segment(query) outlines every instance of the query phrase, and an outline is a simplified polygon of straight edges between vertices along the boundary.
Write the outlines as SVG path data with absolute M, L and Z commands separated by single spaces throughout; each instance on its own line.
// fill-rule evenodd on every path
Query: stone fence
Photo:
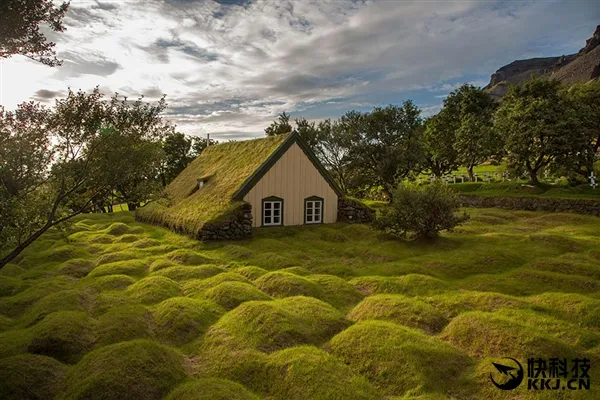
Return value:
M 460 197 L 463 207 L 496 208 L 516 210 L 556 212 L 571 212 L 596 216 L 600 216 L 600 200 L 576 199 L 553 198 L 535 197 L 491 197 L 471 195 L 461 195 Z
M 342 222 L 359 223 L 371 223 L 375 218 L 375 210 L 356 200 L 340 197 L 338 200 L 338 221 Z
M 252 206 L 248 203 L 243 203 L 239 208 L 222 220 L 207 222 L 202 228 L 200 235 L 200 240 L 205 241 L 238 240 L 252 236 Z

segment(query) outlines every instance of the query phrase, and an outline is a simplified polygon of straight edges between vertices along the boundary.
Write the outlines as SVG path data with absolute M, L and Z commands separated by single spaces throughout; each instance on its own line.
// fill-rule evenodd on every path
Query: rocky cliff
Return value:
M 517 60 L 497 70 L 491 77 L 490 82 L 485 88 L 493 97 L 500 98 L 505 95 L 510 84 L 519 84 L 534 77 L 557 79 L 566 84 L 585 82 L 600 76 L 600 24 L 591 38 L 586 41 L 586 45 L 576 54 L 557 56 L 558 57 L 537 58 L 522 60 Z

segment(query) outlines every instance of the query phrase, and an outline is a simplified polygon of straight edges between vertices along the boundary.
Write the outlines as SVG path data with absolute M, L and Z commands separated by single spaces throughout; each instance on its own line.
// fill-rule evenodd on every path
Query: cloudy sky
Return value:
M 155 100 L 165 93 L 170 106 L 167 116 L 185 133 L 223 139 L 237 139 L 262 136 L 264 128 L 282 111 L 313 120 L 336 117 L 351 109 L 368 110 L 377 105 L 396 104 L 410 98 L 428 115 L 436 113 L 447 93 L 466 81 L 484 87 L 496 69 L 516 59 L 570 54 L 579 50 L 600 22 L 600 4 L 598 0 L 544 1 L 493 1 L 309 0 L 73 0 L 65 20 L 66 32 L 52 36 L 64 65 L 52 69 L 19 56 L 1 62 L 0 103 L 10 110 L 22 101 L 35 100 L 52 104 L 53 98 L 63 96 L 67 88 L 89 90 L 98 85 L 105 92 Z

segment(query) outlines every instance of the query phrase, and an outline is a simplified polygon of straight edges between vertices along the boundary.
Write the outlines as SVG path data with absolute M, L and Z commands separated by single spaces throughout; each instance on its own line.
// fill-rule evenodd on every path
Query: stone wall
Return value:
M 338 222 L 361 223 L 370 223 L 374 221 L 375 217 L 375 211 L 359 201 L 347 198 L 340 198 L 338 200 Z
M 565 199 L 534 197 L 490 197 L 471 195 L 463 195 L 459 197 L 464 207 L 496 208 L 516 210 L 558 212 L 570 212 L 589 215 L 600 216 L 600 201 L 596 200 L 578 199 Z
M 222 220 L 207 222 L 202 228 L 200 238 L 203 241 L 239 240 L 252 236 L 252 206 L 248 203 L 244 203 L 230 215 Z

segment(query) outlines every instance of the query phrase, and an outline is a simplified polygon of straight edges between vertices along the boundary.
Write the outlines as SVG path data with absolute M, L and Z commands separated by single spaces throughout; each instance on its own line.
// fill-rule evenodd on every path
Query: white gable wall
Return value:
M 244 196 L 244 200 L 252 204 L 253 226 L 258 227 L 262 225 L 262 198 L 273 196 L 283 198 L 283 225 L 304 225 L 304 199 L 315 195 L 324 199 L 324 223 L 334 223 L 337 219 L 337 204 L 338 196 L 323 177 L 298 145 L 294 143 L 280 158 L 251 190 Z

